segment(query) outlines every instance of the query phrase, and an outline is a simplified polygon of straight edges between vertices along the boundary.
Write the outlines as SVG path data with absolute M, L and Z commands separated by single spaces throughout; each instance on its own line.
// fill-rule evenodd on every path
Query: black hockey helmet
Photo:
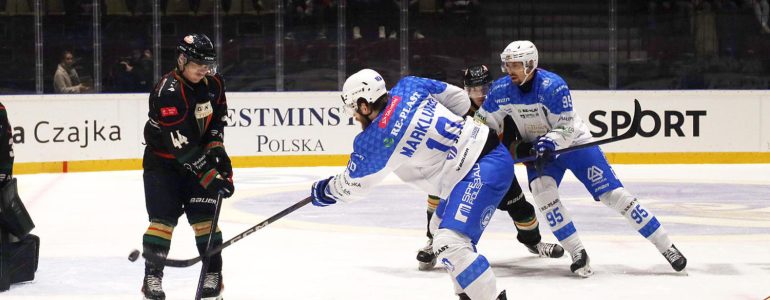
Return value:
M 182 54 L 190 61 L 203 65 L 208 65 L 212 67 L 216 65 L 216 52 L 210 39 L 204 34 L 193 33 L 185 36 L 180 40 L 177 49 L 177 55 Z
M 464 71 L 463 80 L 463 86 L 468 87 L 479 86 L 491 83 L 491 76 L 488 68 L 482 64 L 477 65 L 473 65 L 469 67 Z

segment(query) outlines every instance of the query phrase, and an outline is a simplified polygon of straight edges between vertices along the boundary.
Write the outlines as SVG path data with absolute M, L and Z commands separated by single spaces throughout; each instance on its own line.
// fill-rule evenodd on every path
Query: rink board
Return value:
M 573 91 L 573 105 L 598 140 L 623 133 L 628 127 L 634 99 L 639 99 L 643 107 L 642 132 L 633 139 L 602 146 L 608 158 L 615 163 L 770 163 L 770 121 L 763 117 L 770 115 L 770 91 Z M 143 150 L 142 133 L 147 113 L 147 94 L 94 94 L 90 95 L 41 95 L 7 96 L 2 99 L 13 127 L 17 173 L 123 170 L 140 169 Z M 361 127 L 343 113 L 338 92 L 272 92 L 268 93 L 227 93 L 229 109 L 226 132 L 226 146 L 237 167 L 284 166 L 325 166 L 344 165 L 352 148 L 352 141 Z

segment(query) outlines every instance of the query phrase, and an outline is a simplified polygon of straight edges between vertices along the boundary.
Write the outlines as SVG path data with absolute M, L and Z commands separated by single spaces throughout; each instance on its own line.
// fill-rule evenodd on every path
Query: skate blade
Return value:
M 587 278 L 592 276 L 594 273 L 591 268 L 590 266 L 585 266 L 585 267 L 575 270 L 574 273 L 583 278 Z
M 436 265 L 436 261 L 434 260 L 428 263 L 420 262 L 418 264 L 418 270 L 421 271 L 428 271 L 432 270 L 435 266 Z
M 219 296 L 211 297 L 201 298 L 201 300 L 222 300 L 223 298 L 220 294 Z

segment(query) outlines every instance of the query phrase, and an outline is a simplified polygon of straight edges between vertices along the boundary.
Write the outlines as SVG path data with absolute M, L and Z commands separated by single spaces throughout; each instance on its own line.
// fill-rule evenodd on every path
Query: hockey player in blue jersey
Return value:
M 470 106 L 467 93 L 458 87 L 434 80 L 416 77 L 404 77 L 388 92 L 383 78 L 372 69 L 364 69 L 350 76 L 343 85 L 342 98 L 346 111 L 361 123 L 363 131 L 355 137 L 352 153 L 345 172 L 313 183 L 311 190 L 314 206 L 325 206 L 341 202 L 351 202 L 362 198 L 370 188 L 381 181 L 391 172 L 403 180 L 432 195 L 436 195 L 445 200 L 440 203 L 432 222 L 434 239 L 433 247 L 438 259 L 448 272 L 458 295 L 463 299 L 485 300 L 506 299 L 505 291 L 497 291 L 495 276 L 487 259 L 476 251 L 476 245 L 502 198 L 508 190 L 513 178 L 513 161 L 507 150 L 500 144 L 495 132 L 470 117 L 462 118 Z
M 539 157 L 535 163 L 527 165 L 529 183 L 536 204 L 556 237 L 571 255 L 573 262 L 570 269 L 578 275 L 586 277 L 592 274 L 589 258 L 569 214 L 559 199 L 558 186 L 568 168 L 581 181 L 594 198 L 623 215 L 635 230 L 655 245 L 675 270 L 680 271 L 685 268 L 687 260 L 671 241 L 667 233 L 650 210 L 646 208 L 624 188 L 598 146 L 591 147 L 554 156 L 555 150 L 590 142 L 593 138 L 587 126 L 573 109 L 571 95 L 565 81 L 554 73 L 538 68 L 538 51 L 531 41 L 516 41 L 509 44 L 501 53 L 502 69 L 507 75 L 494 82 L 483 105 L 476 113 L 476 119 L 486 123 L 492 130 L 500 130 L 506 116 L 511 116 L 524 142 L 518 146 L 531 149 Z
M 513 222 L 517 231 L 517 240 L 525 246 L 529 252 L 543 257 L 560 258 L 565 250 L 557 244 L 542 242 L 539 227 L 539 223 L 536 217 L 534 207 L 527 200 L 517 179 L 514 177 L 508 191 L 499 205 L 498 209 L 506 212 Z M 478 109 L 483 103 L 492 81 L 492 77 L 487 66 L 479 64 L 470 66 L 463 71 L 463 81 L 464 89 L 468 94 L 471 107 L 466 115 L 473 116 Z M 429 227 L 426 234 L 429 239 L 425 246 L 417 251 L 418 270 L 431 270 L 436 264 L 436 257 L 432 250 L 432 234 Z M 502 144 L 506 147 L 521 139 L 511 118 L 506 116 L 503 132 L 499 132 Z M 430 194 L 427 200 L 427 219 L 429 225 L 440 199 Z

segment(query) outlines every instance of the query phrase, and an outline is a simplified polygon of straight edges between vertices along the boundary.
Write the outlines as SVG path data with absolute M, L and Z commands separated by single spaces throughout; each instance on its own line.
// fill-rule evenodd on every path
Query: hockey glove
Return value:
M 215 195 L 218 194 L 222 195 L 222 198 L 228 198 L 232 196 L 234 192 L 234 186 L 233 182 L 231 178 L 225 178 L 220 175 L 215 169 L 212 169 L 207 172 L 203 174 L 200 180 L 200 184 L 210 193 Z
M 538 139 L 533 148 L 537 157 L 534 163 L 535 164 L 535 168 L 539 176 L 542 176 L 543 170 L 546 164 L 552 162 L 554 159 L 554 152 L 556 147 L 555 142 L 550 138 L 546 136 L 543 136 Z
M 231 161 L 224 148 L 222 147 L 215 147 L 208 150 L 208 155 L 215 164 L 217 170 L 223 177 L 228 178 L 232 178 L 233 174 L 232 166 Z
M 333 178 L 329 176 L 329 178 L 318 181 L 313 184 L 311 190 L 312 198 L 313 196 L 312 204 L 316 206 L 323 207 L 331 205 L 336 203 L 336 200 L 332 199 L 331 197 L 327 196 L 325 192 L 330 180 Z

